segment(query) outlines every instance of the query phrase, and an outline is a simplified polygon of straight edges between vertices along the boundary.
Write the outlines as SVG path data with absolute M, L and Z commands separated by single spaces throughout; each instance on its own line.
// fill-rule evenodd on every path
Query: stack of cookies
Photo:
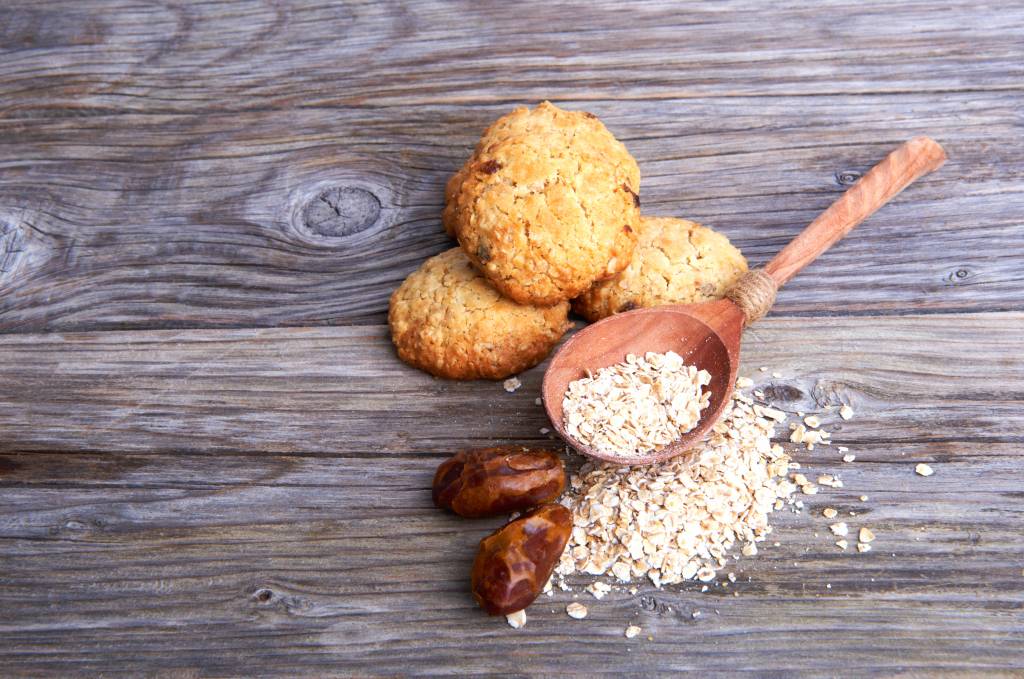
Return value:
M 431 258 L 405 280 L 391 298 L 389 320 L 393 340 L 401 360 L 437 376 L 454 379 L 502 379 L 540 363 L 569 327 L 570 300 L 574 311 L 591 322 L 625 310 L 663 304 L 700 302 L 720 298 L 747 267 L 745 259 L 726 237 L 696 223 L 672 218 L 650 218 L 640 216 L 640 171 L 634 158 L 593 114 L 563 110 L 545 101 L 534 109 L 518 108 L 487 128 L 469 161 L 447 182 L 443 226 L 461 245 Z

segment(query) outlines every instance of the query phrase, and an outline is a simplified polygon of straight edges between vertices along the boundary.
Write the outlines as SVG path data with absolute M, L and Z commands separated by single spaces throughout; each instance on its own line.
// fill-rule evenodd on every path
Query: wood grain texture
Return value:
M 0 6 L 0 676 L 126 676 L 665 675 L 687 670 L 720 676 L 1021 675 L 1024 671 L 1024 538 L 1021 533 L 1024 429 L 1024 134 L 1024 3 L 902 2 L 529 3 L 443 2 L 8 0 Z M 430 508 L 429 478 L 444 454 L 461 447 L 541 441 L 540 367 L 511 395 L 498 384 L 438 382 L 397 362 L 382 326 L 388 295 L 423 259 L 450 246 L 439 225 L 442 188 L 488 123 L 512 107 L 545 99 L 598 114 L 640 161 L 644 212 L 696 219 L 726 233 L 760 266 L 894 145 L 919 133 L 935 137 L 951 156 L 942 170 L 914 185 L 785 287 L 772 314 L 745 334 L 743 364 L 773 401 L 792 413 L 852 402 L 856 419 L 827 425 L 858 459 L 845 465 L 834 448 L 796 454 L 811 472 L 841 472 L 846 487 L 806 498 L 807 512 L 777 514 L 775 540 L 734 567 L 738 583 L 702 594 L 695 585 L 608 595 L 580 622 L 565 616 L 566 592 L 537 602 L 523 631 L 482 616 L 467 593 L 467 577 L 477 541 L 497 523 L 459 520 Z M 870 554 L 841 554 L 833 545 L 820 509 L 853 511 L 879 535 Z M 937 469 L 927 480 L 912 473 L 921 460 Z M 630 642 L 622 632 L 634 620 L 645 632 Z
M 944 169 L 904 194 L 787 288 L 778 310 L 786 314 L 935 312 L 1022 309 L 1024 283 L 1016 253 L 1024 247 L 1021 131 L 1024 7 L 1014 4 L 992 13 L 962 1 L 937 11 L 930 2 L 890 4 L 796 3 L 765 10 L 753 1 L 690 5 L 598 3 L 577 11 L 537 6 L 524 14 L 496 3 L 337 4 L 249 2 L 167 3 L 7 3 L 0 80 L 0 332 L 117 329 L 328 325 L 383 321 L 388 294 L 425 258 L 450 246 L 439 225 L 443 185 L 488 123 L 514 105 L 549 99 L 598 113 L 641 162 L 645 212 L 693 218 L 728 233 L 755 264 L 763 264 L 894 144 L 927 132 L 947 147 L 952 159 Z M 349 221 L 333 211 L 342 197 Z
M 685 670 L 796 674 L 1023 671 L 1024 535 L 1019 531 L 1023 417 L 1022 313 L 844 319 L 768 317 L 746 335 L 743 369 L 785 410 L 813 412 L 826 404 L 851 403 L 857 413 L 851 422 L 825 416 L 837 443 L 849 445 L 858 460 L 844 465 L 835 447 L 795 452 L 808 474 L 840 472 L 846 487 L 806 498 L 805 512 L 776 514 L 777 532 L 758 556 L 735 564 L 738 584 L 701 594 L 697 584 L 589 599 L 589 618 L 572 622 L 562 610 L 572 596 L 561 592 L 530 607 L 528 627 L 517 632 L 477 611 L 465 584 L 477 542 L 497 521 L 467 521 L 432 509 L 429 489 L 434 467 L 453 448 L 489 443 L 538 441 L 546 419 L 535 399 L 544 366 L 525 373 L 521 390 L 509 395 L 497 383 L 436 381 L 395 361 L 383 327 L 5 336 L 0 339 L 0 422 L 5 433 L 0 461 L 1 666 L 18 673 L 194 673 L 206 675 L 317 674 L 582 673 L 639 674 Z M 819 512 L 825 505 L 856 513 L 851 526 L 869 525 L 879 535 L 870 554 L 840 553 Z M 621 633 L 631 620 L 645 628 L 642 637 L 628 642 Z M 937 471 L 925 480 L 912 470 L 922 460 Z
M 509 396 L 498 382 L 458 382 L 435 379 L 399 362 L 382 325 L 331 328 L 124 332 L 0 336 L 0 415 L 6 448 L 19 451 L 64 452 L 314 453 L 323 454 L 368 453 L 374 457 L 446 452 L 467 445 L 534 440 L 547 422 L 542 406 L 536 405 L 542 373 L 536 368 L 522 376 L 526 389 Z M 872 412 L 859 415 L 879 438 L 946 444 L 962 441 L 1021 441 L 1024 418 L 1016 399 L 1024 390 L 1019 353 L 1024 316 L 1010 313 L 957 316 L 820 319 L 788 319 L 769 316 L 744 334 L 744 351 L 756 346 L 769 363 L 793 366 L 792 381 L 768 387 L 771 400 L 794 411 L 812 409 L 816 403 L 874 404 Z M 823 372 L 846 365 L 826 379 Z

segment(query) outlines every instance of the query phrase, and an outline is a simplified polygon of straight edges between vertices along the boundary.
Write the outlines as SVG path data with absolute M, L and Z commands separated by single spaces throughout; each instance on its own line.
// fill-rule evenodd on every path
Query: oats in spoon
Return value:
M 699 423 L 702 410 L 709 405 L 710 392 L 703 389 L 712 381 L 709 372 L 686 365 L 682 356 L 670 351 L 664 354 L 649 352 L 642 357 L 630 354 L 625 361 L 602 369 L 595 374 L 571 382 L 563 400 L 564 425 L 566 431 L 573 439 L 602 453 L 628 458 L 656 451 L 672 443 L 691 430 Z

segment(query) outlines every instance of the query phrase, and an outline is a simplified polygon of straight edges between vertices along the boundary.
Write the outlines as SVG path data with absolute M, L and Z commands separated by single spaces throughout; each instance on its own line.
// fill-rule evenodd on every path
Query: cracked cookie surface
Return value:
M 427 260 L 419 269 L 411 274 L 391 296 L 389 317 L 392 339 L 402 360 L 435 376 L 453 379 L 502 379 L 538 364 L 543 360 L 568 328 L 568 301 L 544 308 L 522 305 L 501 296 L 471 264 L 460 248 L 453 248 Z
M 471 261 L 505 296 L 523 304 L 550 305 L 575 297 L 596 282 L 620 272 L 628 263 L 635 246 L 639 215 L 640 168 L 624 146 L 590 113 L 563 110 L 545 101 L 533 109 L 519 108 L 497 120 L 485 131 L 470 160 L 447 182 L 443 220 L 446 231 L 457 239 Z
M 698 303 L 722 298 L 730 287 L 747 268 L 747 262 L 738 249 L 724 235 L 691 221 L 664 217 L 642 217 L 638 231 L 638 243 L 628 267 L 614 277 L 598 283 L 573 301 L 573 310 L 592 322 L 617 313 L 637 308 L 677 303 Z

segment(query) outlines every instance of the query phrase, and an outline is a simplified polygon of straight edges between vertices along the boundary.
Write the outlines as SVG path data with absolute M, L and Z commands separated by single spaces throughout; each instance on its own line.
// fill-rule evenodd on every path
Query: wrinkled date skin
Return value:
M 460 516 L 475 518 L 499 515 L 522 510 L 556 499 L 564 490 L 565 474 L 563 465 L 557 453 L 547 450 L 526 449 L 520 446 L 501 446 L 460 452 L 442 463 L 435 474 L 433 485 L 433 500 L 438 507 L 449 509 Z
M 479 605 L 490 615 L 505 615 L 524 609 L 537 598 L 557 565 L 568 541 L 572 527 L 571 511 L 559 504 L 545 504 L 506 525 L 482 540 L 472 571 L 471 586 L 473 595 Z

